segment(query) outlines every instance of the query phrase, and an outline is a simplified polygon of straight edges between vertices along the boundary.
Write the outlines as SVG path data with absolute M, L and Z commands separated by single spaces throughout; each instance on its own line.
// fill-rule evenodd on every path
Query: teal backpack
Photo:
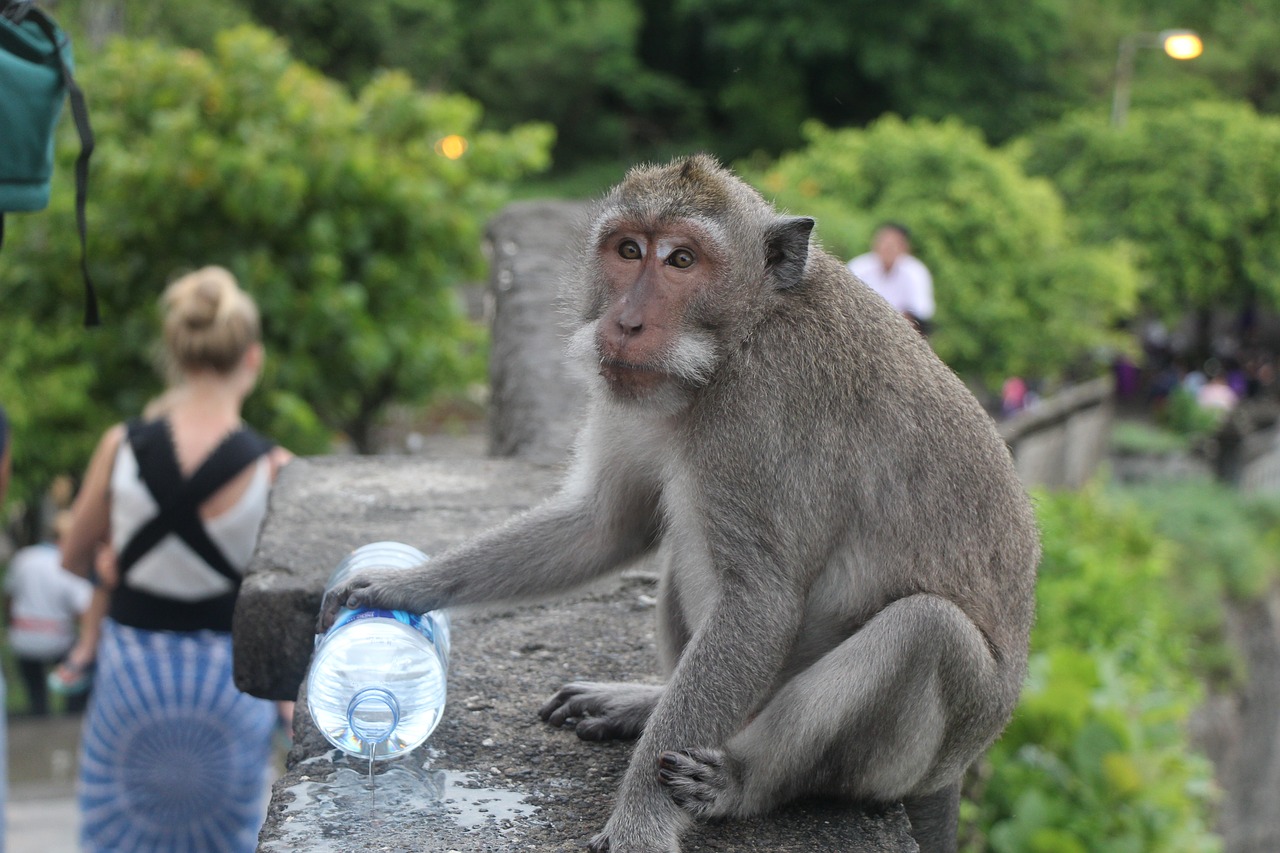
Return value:
M 3 242 L 5 213 L 44 210 L 49 202 L 54 150 L 54 130 L 61 113 L 63 100 L 69 98 L 82 149 L 76 163 L 76 210 L 81 249 L 80 263 L 86 291 L 85 325 L 99 324 L 97 301 L 87 268 L 85 208 L 89 158 L 95 146 L 84 96 L 74 79 L 71 46 L 65 34 L 48 15 L 28 0 L 0 0 L 0 246 Z

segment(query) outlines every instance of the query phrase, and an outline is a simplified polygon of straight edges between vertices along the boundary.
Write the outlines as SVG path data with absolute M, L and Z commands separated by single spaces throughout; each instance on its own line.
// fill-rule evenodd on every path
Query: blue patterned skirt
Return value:
M 263 817 L 275 714 L 273 703 L 241 693 L 233 684 L 231 638 L 227 633 L 151 631 L 127 627 L 106 618 L 99 647 L 95 682 L 81 740 L 79 791 L 82 850 L 118 853 L 229 853 L 254 850 Z

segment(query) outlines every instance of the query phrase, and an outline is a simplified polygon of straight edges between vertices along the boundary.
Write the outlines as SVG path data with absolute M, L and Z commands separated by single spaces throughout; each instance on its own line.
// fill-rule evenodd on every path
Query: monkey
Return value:
M 1026 668 L 1040 543 L 1031 504 L 993 422 L 969 390 L 901 316 L 816 243 L 814 218 L 782 214 L 749 184 L 708 154 L 695 154 L 661 165 L 636 165 L 596 205 L 566 285 L 568 355 L 590 366 L 590 405 L 559 490 L 545 502 L 407 572 L 371 570 L 334 591 L 320 617 L 323 629 L 343 604 L 415 610 L 519 600 L 566 591 L 646 557 L 659 564 L 658 654 L 665 681 L 659 685 L 594 682 L 568 683 L 538 710 L 544 720 L 589 740 L 637 739 L 607 824 L 586 846 L 594 853 L 669 853 L 693 821 L 761 814 L 796 798 L 819 796 L 869 804 L 904 803 L 914 837 L 924 852 L 955 850 L 961 776 L 1003 730 L 1018 699 Z

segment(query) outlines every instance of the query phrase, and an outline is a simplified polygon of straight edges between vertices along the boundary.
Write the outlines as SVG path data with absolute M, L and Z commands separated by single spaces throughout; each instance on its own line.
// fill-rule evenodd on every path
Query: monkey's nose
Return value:
M 624 337 L 637 334 L 643 329 L 643 321 L 638 312 L 624 311 L 619 315 L 618 322 L 618 327 Z

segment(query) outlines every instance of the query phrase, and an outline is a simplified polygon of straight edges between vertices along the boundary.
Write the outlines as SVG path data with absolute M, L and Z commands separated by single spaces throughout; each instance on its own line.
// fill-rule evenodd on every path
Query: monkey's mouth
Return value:
M 665 380 L 666 374 L 654 366 L 637 363 L 615 358 L 601 357 L 599 364 L 599 375 L 606 380 L 614 390 L 629 395 L 643 393 L 656 387 Z

